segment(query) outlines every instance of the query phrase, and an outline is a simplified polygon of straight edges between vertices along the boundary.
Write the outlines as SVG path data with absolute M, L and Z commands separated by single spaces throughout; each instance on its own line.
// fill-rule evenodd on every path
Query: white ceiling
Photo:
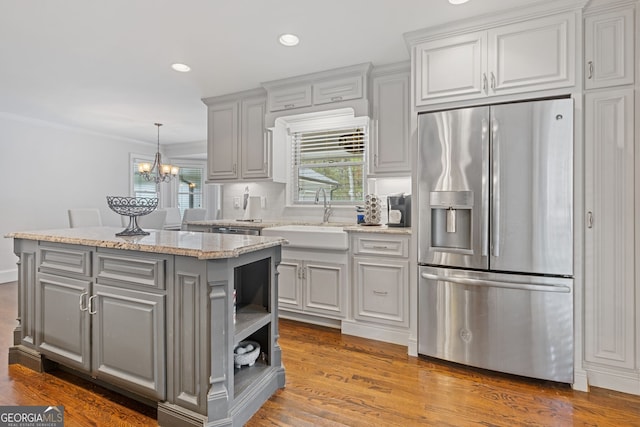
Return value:
M 161 144 L 206 140 L 206 110 L 201 98 L 259 87 L 261 82 L 366 62 L 381 65 L 410 59 L 402 33 L 460 19 L 541 1 L 537 0 L 470 0 L 467 4 L 454 6 L 443 0 L 96 0 L 0 0 L 0 112 L 152 143 L 156 141 L 154 122 L 162 122 Z M 298 34 L 302 41 L 296 48 L 286 48 L 277 43 L 278 36 L 286 31 Z M 178 73 L 169 68 L 173 62 L 184 62 L 192 67 L 191 73 Z

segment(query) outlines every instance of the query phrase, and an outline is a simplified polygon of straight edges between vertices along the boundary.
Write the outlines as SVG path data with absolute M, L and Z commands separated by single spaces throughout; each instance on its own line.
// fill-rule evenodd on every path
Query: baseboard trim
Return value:
M 400 345 L 409 347 L 409 333 L 408 329 L 403 330 L 395 329 L 380 325 L 366 324 L 348 320 L 343 321 L 341 330 L 343 334 L 351 335 Z
M 14 282 L 18 280 L 18 272 L 17 268 L 13 269 L 0 271 L 0 284 Z

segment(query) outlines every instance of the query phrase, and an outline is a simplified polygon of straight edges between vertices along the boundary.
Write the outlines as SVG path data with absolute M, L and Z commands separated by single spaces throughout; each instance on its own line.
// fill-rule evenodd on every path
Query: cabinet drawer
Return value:
M 365 237 L 355 237 L 354 254 L 363 254 L 376 255 L 393 256 L 408 257 L 409 245 L 409 238 L 380 236 L 370 236 Z
M 89 248 L 80 250 L 78 246 L 69 246 L 61 244 L 53 244 L 51 245 L 41 244 L 39 253 L 40 257 L 39 264 L 39 271 L 44 272 L 63 274 L 68 274 L 78 275 L 89 278 L 92 274 L 91 269 L 91 252 Z
M 154 288 L 160 290 L 165 290 L 166 265 L 168 261 L 168 257 L 158 256 L 134 256 L 130 251 L 126 254 L 121 254 L 118 252 L 97 252 L 95 264 L 96 266 L 96 283 L 107 285 L 126 287 L 131 285 L 146 288 Z
M 362 98 L 363 94 L 363 77 L 359 75 L 338 79 L 325 81 L 314 84 L 313 89 L 313 103 L 316 105 Z
M 282 87 L 269 90 L 268 96 L 269 111 L 278 111 L 309 106 L 312 104 L 312 89 L 310 84 L 302 85 L 290 87 Z

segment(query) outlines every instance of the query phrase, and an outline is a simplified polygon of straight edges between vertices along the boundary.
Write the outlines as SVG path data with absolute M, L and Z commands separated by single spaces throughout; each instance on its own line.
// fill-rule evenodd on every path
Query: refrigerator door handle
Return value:
M 501 178 L 500 173 L 500 141 L 498 140 L 499 122 L 495 119 L 493 119 L 491 132 L 493 161 L 493 171 L 492 212 L 493 220 L 492 227 L 492 237 L 491 241 L 492 251 L 492 256 L 499 257 L 500 253 L 500 238 L 499 234 L 500 220 L 500 182 Z
M 571 293 L 571 288 L 566 286 L 550 285 L 520 284 L 519 283 L 480 279 L 457 277 L 448 276 L 422 272 L 421 277 L 425 279 L 442 281 L 450 283 L 483 287 L 494 287 L 519 290 L 564 293 Z
M 482 123 L 482 168 L 483 180 L 481 192 L 481 256 L 484 257 L 488 256 L 488 248 L 489 244 L 488 239 L 488 222 L 489 200 L 488 182 L 489 160 L 489 145 L 488 140 L 489 128 L 489 124 L 487 120 L 483 118 Z

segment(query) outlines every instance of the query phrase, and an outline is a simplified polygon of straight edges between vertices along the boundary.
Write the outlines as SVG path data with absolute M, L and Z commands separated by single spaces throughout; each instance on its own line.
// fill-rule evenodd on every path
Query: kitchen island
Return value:
M 58 366 L 127 395 L 157 406 L 159 426 L 242 426 L 278 388 L 284 387 L 285 375 L 278 343 L 277 267 L 281 259 L 281 238 L 170 231 L 152 231 L 149 236 L 115 237 L 120 228 L 91 227 L 12 233 L 6 236 L 14 239 L 14 251 L 19 259 L 18 325 L 14 332 L 14 346 L 9 349 L 9 363 L 18 363 L 40 371 Z M 255 360 L 234 361 L 234 348 L 252 342 Z

